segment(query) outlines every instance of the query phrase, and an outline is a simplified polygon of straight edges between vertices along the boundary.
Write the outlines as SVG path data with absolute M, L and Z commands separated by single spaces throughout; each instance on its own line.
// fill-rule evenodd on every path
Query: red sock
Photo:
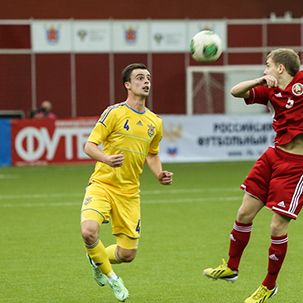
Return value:
M 241 257 L 243 252 L 249 241 L 250 236 L 252 227 L 252 223 L 246 224 L 245 224 L 235 221 L 235 223 L 232 231 L 230 237 L 230 243 L 229 254 L 228 267 L 233 270 L 238 272 L 238 269 Z
M 271 236 L 271 244 L 269 250 L 268 268 L 268 272 L 266 277 L 262 284 L 268 288 L 268 289 L 272 289 L 274 288 L 276 284 L 276 280 L 283 263 L 287 250 L 288 239 L 287 235 L 283 235 L 285 236 L 275 237 Z

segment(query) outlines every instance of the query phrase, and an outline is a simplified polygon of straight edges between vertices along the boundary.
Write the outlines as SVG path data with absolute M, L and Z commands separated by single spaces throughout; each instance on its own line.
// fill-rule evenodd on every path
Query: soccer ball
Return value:
M 208 30 L 203 30 L 199 32 L 191 39 L 190 48 L 191 53 L 193 59 L 199 62 L 211 62 L 215 61 L 219 58 L 222 53 L 222 41 L 218 34 L 217 35 L 214 31 Z

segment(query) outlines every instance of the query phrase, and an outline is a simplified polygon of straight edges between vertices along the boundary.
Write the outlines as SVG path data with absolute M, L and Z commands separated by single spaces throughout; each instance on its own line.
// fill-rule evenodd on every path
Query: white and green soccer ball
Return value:
M 209 30 L 203 30 L 199 32 L 191 39 L 190 48 L 191 53 L 193 59 L 199 62 L 213 62 L 215 61 L 219 58 L 222 53 L 223 48 L 222 47 L 222 41 L 219 35 L 213 31 Z

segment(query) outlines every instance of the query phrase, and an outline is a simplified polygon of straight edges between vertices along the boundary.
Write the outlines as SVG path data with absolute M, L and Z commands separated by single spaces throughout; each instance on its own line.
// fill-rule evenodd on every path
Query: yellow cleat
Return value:
M 278 287 L 273 288 L 275 289 L 270 290 L 265 286 L 261 285 L 253 294 L 244 301 L 244 303 L 264 303 L 268 301 L 271 298 L 276 295 L 278 291 Z
M 236 271 L 231 270 L 227 265 L 226 261 L 223 258 L 223 264 L 215 268 L 208 268 L 203 271 L 203 274 L 207 277 L 212 279 L 215 280 L 219 279 L 231 282 L 235 282 L 238 278 L 238 272 Z

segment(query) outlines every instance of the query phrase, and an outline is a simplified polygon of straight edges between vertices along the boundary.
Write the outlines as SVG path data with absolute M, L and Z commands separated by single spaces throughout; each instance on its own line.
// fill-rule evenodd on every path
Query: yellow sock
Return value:
M 118 259 L 116 252 L 117 248 L 117 244 L 112 244 L 114 245 L 111 245 L 105 248 L 107 255 L 111 264 L 117 264 L 122 262 Z
M 112 272 L 112 267 L 111 265 L 104 246 L 102 242 L 99 239 L 93 247 L 87 247 L 86 245 L 86 250 L 88 254 L 90 257 L 102 272 L 103 273 L 106 275 L 111 272 Z

